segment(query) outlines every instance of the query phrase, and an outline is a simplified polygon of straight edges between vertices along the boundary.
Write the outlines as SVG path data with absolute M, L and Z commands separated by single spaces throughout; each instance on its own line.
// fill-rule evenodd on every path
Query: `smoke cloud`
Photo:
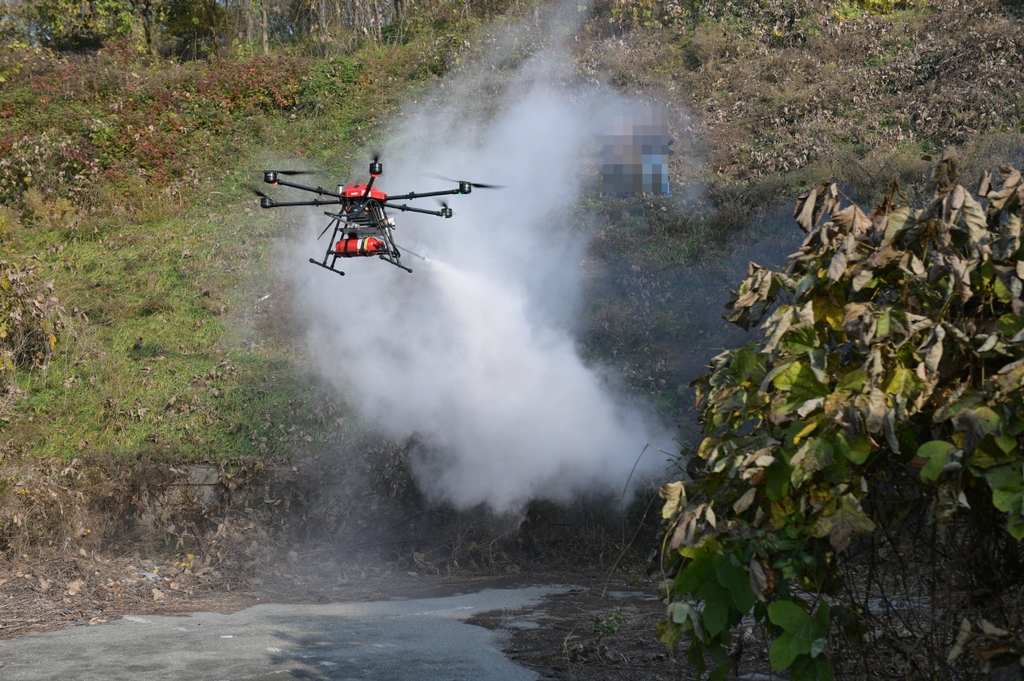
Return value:
M 491 49 L 491 58 L 474 71 L 443 81 L 435 91 L 404 113 L 381 156 L 385 171 L 376 185 L 389 194 L 446 189 L 455 185 L 423 177 L 428 173 L 507 186 L 502 191 L 477 189 L 469 196 L 451 196 L 452 220 L 392 211 L 397 220 L 396 243 L 426 257 L 426 261 L 404 252 L 403 262 L 416 270 L 411 275 L 376 259 L 356 258 L 343 262 L 344 279 L 302 262 L 311 255 L 321 257 L 325 244 L 314 240 L 327 218 L 311 213 L 310 237 L 295 252 L 296 292 L 314 365 L 362 415 L 374 421 L 385 434 L 401 439 L 415 436 L 419 443 L 413 464 L 420 486 L 433 499 L 466 509 L 483 503 L 497 513 L 514 512 L 534 498 L 566 502 L 585 492 L 621 491 L 640 453 L 648 442 L 671 452 L 673 433 L 644 408 L 612 388 L 602 370 L 582 361 L 572 335 L 580 301 L 585 238 L 571 230 L 564 217 L 579 198 L 584 185 L 597 179 L 605 111 L 620 110 L 624 103 L 606 88 L 574 84 L 570 59 L 557 44 L 517 62 L 511 58 L 522 45 L 514 35 Z M 665 456 L 648 449 L 632 478 L 635 484 L 664 470 Z M 352 178 L 365 182 L 366 162 L 354 168 Z M 435 209 L 428 199 L 413 205 Z

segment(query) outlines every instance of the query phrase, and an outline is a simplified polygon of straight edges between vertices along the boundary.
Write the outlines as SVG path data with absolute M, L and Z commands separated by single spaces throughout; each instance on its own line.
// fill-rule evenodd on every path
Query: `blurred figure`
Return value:
M 612 194 L 624 194 L 644 192 L 656 195 L 670 196 L 668 172 L 668 157 L 673 153 L 669 148 L 672 143 L 668 138 L 668 116 L 665 107 L 635 104 L 618 107 L 613 111 L 610 126 L 606 130 L 602 160 L 603 190 Z

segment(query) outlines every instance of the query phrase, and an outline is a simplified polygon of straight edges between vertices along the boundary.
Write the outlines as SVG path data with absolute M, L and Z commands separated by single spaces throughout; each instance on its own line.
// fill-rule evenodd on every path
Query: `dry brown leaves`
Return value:
M 680 106 L 692 110 L 711 142 L 710 167 L 715 173 L 746 180 L 790 172 L 818 163 L 828 164 L 850 149 L 859 159 L 914 143 L 966 145 L 985 133 L 1016 126 L 1019 120 L 1019 71 L 1024 59 L 1024 22 L 1001 4 L 984 0 L 972 2 L 932 1 L 913 11 L 884 16 L 852 12 L 833 3 L 777 1 L 757 3 L 701 3 L 697 23 L 658 31 L 651 30 L 595 44 L 584 61 L 592 71 L 611 70 L 613 79 L 646 89 L 667 88 L 660 96 L 677 98 Z M 665 82 L 657 83 L 659 73 L 667 74 Z
M 25 553 L 10 560 L 0 559 L 0 640 L 32 631 L 45 631 L 71 625 L 100 624 L 125 614 L 134 613 L 210 610 L 222 611 L 237 609 L 255 601 L 255 597 L 239 588 L 248 586 L 234 570 L 206 568 L 201 561 L 193 561 L 191 567 L 127 558 L 108 557 L 88 552 L 74 556 L 57 556 L 53 551 L 32 557 Z

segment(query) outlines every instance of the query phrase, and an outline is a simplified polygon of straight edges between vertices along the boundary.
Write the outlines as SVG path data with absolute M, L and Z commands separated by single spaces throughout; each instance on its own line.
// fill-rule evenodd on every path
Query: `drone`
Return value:
M 339 259 L 358 257 L 377 257 L 410 273 L 412 269 L 402 264 L 400 251 L 393 238 L 395 219 L 387 216 L 387 209 L 451 218 L 454 212 L 442 201 L 440 210 L 428 210 L 394 202 L 442 196 L 470 194 L 473 188 L 498 189 L 503 187 L 435 176 L 439 179 L 457 183 L 458 188 L 454 189 L 422 193 L 411 192 L 400 195 L 388 195 L 373 186 L 375 181 L 383 172 L 382 164 L 375 157 L 369 167 L 370 180 L 365 184 L 339 185 L 336 191 L 299 184 L 283 178 L 291 176 L 308 174 L 308 171 L 264 170 L 264 182 L 273 186 L 284 186 L 316 194 L 317 198 L 304 201 L 278 201 L 259 191 L 253 190 L 260 199 L 260 206 L 265 209 L 280 207 L 337 205 L 337 212 L 324 211 L 330 220 L 319 236 L 318 241 L 331 229 L 332 233 L 323 260 L 309 259 L 310 263 L 344 276 L 345 272 L 337 267 Z

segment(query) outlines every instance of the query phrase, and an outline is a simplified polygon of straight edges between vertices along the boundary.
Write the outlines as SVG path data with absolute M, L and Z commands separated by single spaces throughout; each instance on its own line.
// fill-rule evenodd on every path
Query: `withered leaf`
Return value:
M 982 176 L 977 194 L 982 197 L 986 197 L 991 189 L 991 177 L 992 175 L 990 170 L 984 170 Z
M 953 647 L 949 652 L 947 656 L 947 662 L 952 663 L 963 651 L 967 644 L 975 638 L 977 634 L 973 633 L 970 621 L 965 616 L 960 624 L 959 631 Z
M 757 490 L 755 487 L 750 487 L 733 505 L 733 511 L 738 515 L 746 511 L 752 504 L 756 496 Z
M 935 187 L 941 189 L 954 185 L 959 175 L 959 158 L 956 149 L 952 147 L 946 147 L 940 160 L 932 166 L 930 180 Z
M 814 527 L 814 535 L 820 537 L 828 536 L 830 542 L 838 554 L 845 550 L 854 536 L 863 532 L 872 532 L 876 528 L 872 520 L 861 510 L 859 502 L 852 495 L 846 494 L 840 500 L 839 508 L 832 515 L 819 518 Z
M 868 232 L 872 226 L 872 222 L 864 212 L 855 203 L 842 210 L 838 210 L 838 202 L 831 212 L 830 218 L 836 223 L 855 236 L 859 236 Z
M 775 582 L 774 574 L 770 567 L 765 566 L 757 556 L 753 556 L 749 565 L 749 579 L 751 588 L 756 597 L 763 603 L 768 603 L 766 596 L 774 590 Z
M 665 520 L 671 518 L 677 514 L 681 508 L 685 507 L 686 503 L 686 493 L 683 481 L 676 481 L 663 485 L 659 490 L 659 495 L 666 500 L 662 510 L 662 516 Z
M 818 186 L 799 196 L 794 213 L 794 217 L 801 228 L 806 232 L 811 232 L 817 224 L 823 214 L 830 211 L 836 200 L 838 189 L 835 185 L 823 180 Z
M 848 260 L 846 252 L 841 249 L 836 252 L 831 260 L 827 274 L 828 277 L 834 281 L 838 281 L 842 277 L 846 270 Z

